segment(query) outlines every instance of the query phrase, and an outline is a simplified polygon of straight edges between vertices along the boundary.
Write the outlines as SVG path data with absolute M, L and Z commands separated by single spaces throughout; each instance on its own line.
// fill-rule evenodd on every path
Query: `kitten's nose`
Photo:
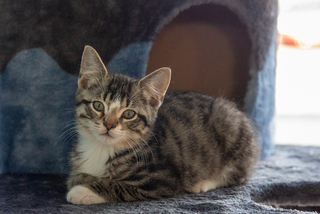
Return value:
M 115 126 L 117 125 L 113 124 L 104 123 L 104 124 L 109 132 L 110 129 L 117 127 Z

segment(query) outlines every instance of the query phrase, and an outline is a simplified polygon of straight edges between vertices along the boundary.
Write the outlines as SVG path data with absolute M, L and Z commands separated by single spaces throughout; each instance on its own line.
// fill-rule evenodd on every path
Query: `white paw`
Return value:
M 68 192 L 67 197 L 67 201 L 74 204 L 82 204 L 87 205 L 101 203 L 107 202 L 102 197 L 93 192 L 89 189 L 83 186 L 79 185 L 74 187 Z

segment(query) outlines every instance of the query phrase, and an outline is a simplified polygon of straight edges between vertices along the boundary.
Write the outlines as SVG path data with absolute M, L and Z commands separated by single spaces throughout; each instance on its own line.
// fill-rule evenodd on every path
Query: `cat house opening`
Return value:
M 149 59 L 147 69 L 147 74 L 161 67 L 167 66 L 172 69 L 172 78 L 169 90 L 189 90 L 201 92 L 213 96 L 222 96 L 237 103 L 242 107 L 249 79 L 249 56 L 251 46 L 249 36 L 245 27 L 234 13 L 225 7 L 212 4 L 204 4 L 206 5 L 194 6 L 182 12 L 169 23 L 162 30 L 157 36 L 149 54 Z

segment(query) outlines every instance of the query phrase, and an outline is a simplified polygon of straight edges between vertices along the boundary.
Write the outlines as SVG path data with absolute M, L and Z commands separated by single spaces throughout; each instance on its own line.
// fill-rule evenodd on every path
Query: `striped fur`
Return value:
M 236 108 L 234 104 L 221 98 L 214 98 L 197 93 L 189 92 L 182 92 L 166 93 L 170 80 L 170 69 L 166 68 L 159 69 L 141 80 L 136 80 L 125 76 L 113 74 L 107 71 L 97 53 L 90 47 L 86 47 L 83 55 L 81 68 L 76 95 L 76 116 L 79 139 L 71 155 L 72 170 L 67 181 L 69 192 L 67 196 L 68 201 L 77 204 L 85 204 L 156 199 L 168 197 L 190 192 L 197 193 L 224 186 L 240 184 L 248 179 L 253 171 L 254 165 L 258 157 L 258 148 L 253 128 L 246 116 Z M 126 110 L 132 110 L 136 113 L 133 118 L 127 119 L 123 116 Z M 104 106 L 103 111 L 97 111 L 92 104 L 97 101 L 101 102 Z

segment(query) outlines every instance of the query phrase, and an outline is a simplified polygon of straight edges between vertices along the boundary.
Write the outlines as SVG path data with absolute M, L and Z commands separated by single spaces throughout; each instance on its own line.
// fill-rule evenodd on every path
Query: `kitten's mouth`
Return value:
M 110 138 L 113 138 L 113 136 L 111 136 L 109 132 L 107 132 L 100 135 L 105 136 Z

